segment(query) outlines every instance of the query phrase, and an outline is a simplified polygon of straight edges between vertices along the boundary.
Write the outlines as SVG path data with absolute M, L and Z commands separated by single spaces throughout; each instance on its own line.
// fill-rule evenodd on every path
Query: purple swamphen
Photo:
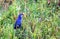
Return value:
M 16 21 L 14 25 L 14 29 L 20 28 L 22 25 L 22 18 L 24 15 L 24 13 L 20 13 L 18 16 L 18 19 L 17 17 Z

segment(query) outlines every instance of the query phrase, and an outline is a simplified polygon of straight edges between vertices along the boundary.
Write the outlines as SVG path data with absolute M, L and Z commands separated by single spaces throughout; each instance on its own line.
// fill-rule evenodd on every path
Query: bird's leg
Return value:
M 50 5 L 50 0 L 48 0 L 48 5 Z
M 60 5 L 60 0 L 59 0 L 58 5 L 59 7 Z

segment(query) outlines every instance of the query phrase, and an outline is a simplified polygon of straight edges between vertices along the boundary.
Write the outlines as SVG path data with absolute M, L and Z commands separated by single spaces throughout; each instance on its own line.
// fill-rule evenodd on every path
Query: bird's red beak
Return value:
M 23 12 L 23 17 L 27 18 L 26 17 L 26 14 L 24 13 Z

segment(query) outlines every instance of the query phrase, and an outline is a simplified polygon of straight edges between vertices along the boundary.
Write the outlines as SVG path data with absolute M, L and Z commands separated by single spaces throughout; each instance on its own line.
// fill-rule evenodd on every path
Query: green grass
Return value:
M 60 16 L 59 18 L 60 14 L 60 6 L 58 10 L 56 7 L 58 6 L 56 5 L 53 3 L 52 2 L 49 6 L 47 3 L 47 0 L 39 0 L 41 1 L 37 0 L 39 1 L 37 3 L 33 3 L 35 2 L 33 1 L 28 0 L 25 5 L 25 1 L 23 0 L 16 0 L 18 1 L 14 1 L 12 5 L 9 6 L 8 10 L 2 11 L 4 12 L 0 13 L 1 14 L 0 17 L 0 39 L 18 39 L 20 37 L 22 39 L 60 39 Z M 22 26 L 24 28 L 18 29 L 16 31 L 13 29 L 14 25 L 16 19 L 14 18 L 18 17 L 19 12 L 21 12 L 25 13 L 26 17 L 23 17 L 23 21 Z M 53 5 L 54 5 L 54 6 L 53 7 Z M 25 30 L 25 31 L 24 32 L 24 30 Z M 16 35 L 16 36 L 15 37 L 15 35 Z

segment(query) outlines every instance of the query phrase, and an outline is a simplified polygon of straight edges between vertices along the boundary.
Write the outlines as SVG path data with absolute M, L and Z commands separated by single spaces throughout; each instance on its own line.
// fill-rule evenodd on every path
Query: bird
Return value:
M 19 29 L 22 25 L 22 18 L 24 14 L 25 13 L 20 13 L 18 16 L 14 25 L 14 29 L 18 29 L 17 28 Z

